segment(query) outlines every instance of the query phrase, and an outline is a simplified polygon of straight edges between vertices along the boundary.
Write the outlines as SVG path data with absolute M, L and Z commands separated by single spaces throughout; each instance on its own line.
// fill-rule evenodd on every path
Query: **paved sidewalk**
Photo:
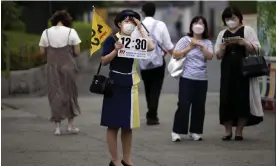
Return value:
M 76 119 L 76 124 L 82 131 L 77 135 L 71 135 L 55 136 L 52 134 L 53 130 L 53 125 L 48 120 L 50 114 L 47 98 L 18 98 L 2 99 L 2 154 L 2 166 L 107 166 L 110 159 L 105 141 L 105 128 L 99 126 L 102 100 L 101 96 L 89 96 L 79 98 L 82 111 L 82 115 Z M 163 94 L 160 100 L 160 112 L 161 125 L 153 127 L 146 126 L 144 117 L 146 109 L 144 95 L 140 96 L 141 121 L 142 125 L 141 128 L 134 131 L 133 150 L 133 161 L 136 166 L 172 166 L 176 165 L 181 166 L 275 166 L 275 115 L 271 112 L 266 113 L 264 122 L 257 126 L 246 128 L 244 133 L 245 139 L 243 142 L 223 142 L 219 139 L 223 133 L 223 128 L 219 125 L 218 118 L 218 94 L 208 94 L 204 135 L 205 140 L 201 142 L 197 142 L 186 139 L 179 143 L 172 143 L 170 135 L 174 113 L 176 108 L 177 96 L 173 95 Z

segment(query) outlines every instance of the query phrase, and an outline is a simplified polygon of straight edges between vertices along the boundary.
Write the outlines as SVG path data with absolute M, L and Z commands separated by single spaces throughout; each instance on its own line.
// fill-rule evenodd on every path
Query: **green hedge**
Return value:
M 91 43 L 91 23 L 79 22 L 73 22 L 73 27 L 77 32 L 79 36 L 82 41 L 81 46 L 81 50 L 85 50 L 90 49 Z
M 5 55 L 9 54 L 10 56 L 10 69 L 13 70 L 22 70 L 32 68 L 46 63 L 45 57 L 39 56 L 39 49 L 38 44 L 41 36 L 29 34 L 22 32 L 8 31 L 4 31 L 6 32 L 3 32 L 6 37 L 7 41 L 7 45 L 3 55 L 2 56 L 2 62 L 1 69 L 4 70 L 6 66 L 6 59 Z
M 2 58 L 1 56 L 2 61 L 1 70 L 5 70 L 6 66 L 6 59 L 5 55 L 10 52 L 10 66 L 11 70 L 20 70 L 29 69 L 46 63 L 46 58 L 41 56 L 39 56 L 39 48 L 38 44 L 40 39 L 40 35 L 27 34 L 27 33 L 22 32 L 22 30 L 17 30 L 15 31 L 4 31 L 3 34 L 6 38 L 9 45 L 5 49 L 1 49 L 6 51 L 2 51 Z M 90 48 L 91 25 L 90 23 L 78 22 L 74 22 L 73 27 L 77 32 L 79 36 L 82 41 L 81 45 L 81 49 L 82 51 L 86 50 Z M 22 25 L 17 25 L 20 26 Z

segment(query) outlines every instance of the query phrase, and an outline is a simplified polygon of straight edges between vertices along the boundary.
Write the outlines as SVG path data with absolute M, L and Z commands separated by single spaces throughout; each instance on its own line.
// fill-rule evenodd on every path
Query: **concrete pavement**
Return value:
M 77 135 L 69 135 L 55 136 L 52 134 L 53 130 L 53 125 L 48 120 L 50 114 L 48 102 L 46 97 L 36 98 L 32 97 L 12 98 L 2 99 L 2 104 L 3 108 L 1 112 L 2 128 L 2 166 L 9 166 L 107 166 L 110 159 L 105 142 L 105 129 L 99 125 L 100 119 L 102 101 L 102 97 L 98 95 L 79 97 L 82 114 L 77 118 L 75 123 L 82 131 Z M 233 141 L 227 142 L 220 141 L 220 138 L 223 133 L 223 128 L 219 125 L 218 116 L 218 94 L 214 93 L 209 93 L 207 98 L 206 109 L 206 115 L 204 133 L 204 141 L 197 142 L 186 139 L 179 143 L 172 143 L 170 135 L 174 113 L 176 108 L 177 98 L 176 94 L 161 94 L 159 114 L 161 121 L 161 125 L 150 127 L 145 125 L 145 114 L 146 108 L 144 95 L 140 95 L 141 123 L 141 128 L 134 131 L 133 150 L 133 161 L 136 166 L 171 166 L 175 165 L 188 166 L 275 166 L 275 114 L 268 112 L 265 115 L 264 122 L 257 126 L 250 127 L 245 129 L 244 134 L 245 139 L 242 143 Z M 65 129 L 65 122 L 63 126 Z

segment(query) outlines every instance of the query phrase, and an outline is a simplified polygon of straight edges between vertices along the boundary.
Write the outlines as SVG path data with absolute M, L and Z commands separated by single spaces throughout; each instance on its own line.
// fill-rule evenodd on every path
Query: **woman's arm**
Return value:
M 218 60 L 221 60 L 223 57 L 225 53 L 225 45 L 223 44 L 220 45 L 220 49 L 217 53 L 216 51 L 216 56 Z
M 81 52 L 79 43 L 78 45 L 74 45 L 73 48 L 73 52 L 74 50 L 75 55 L 79 56 Z
M 194 45 L 195 44 L 191 44 L 191 39 L 190 41 L 189 37 L 185 36 L 186 37 L 181 38 L 177 43 L 174 49 L 172 54 L 173 58 L 178 59 L 180 59 L 184 57 L 187 53 L 193 49 Z
M 142 25 L 140 21 L 134 17 L 133 18 L 133 19 L 135 22 L 137 26 L 137 28 L 140 33 L 142 37 L 142 38 L 146 38 L 147 40 L 148 45 L 147 50 L 150 51 L 154 50 L 155 46 L 154 42 L 149 38 L 147 34 L 143 29 Z
M 45 52 L 47 45 L 48 47 L 48 39 L 46 34 L 46 30 L 45 29 L 42 33 L 39 43 L 40 50 L 39 54 L 40 53 L 39 55 L 41 56 L 45 56 L 46 50 Z
M 174 55 L 172 56 L 176 59 L 180 59 L 184 57 L 187 53 L 193 49 L 194 48 L 190 45 L 186 46 L 183 50 L 174 50 L 172 55 Z
M 45 56 L 45 47 L 41 47 L 40 45 L 40 54 L 41 56 Z
M 218 60 L 219 58 L 219 60 L 223 58 L 225 51 L 225 44 L 222 43 L 222 38 L 225 31 L 226 30 L 222 30 L 218 35 L 217 40 L 216 38 L 215 50 L 215 54 L 217 58 Z
M 115 48 L 112 52 L 106 55 L 101 57 L 101 61 L 102 65 L 106 66 L 107 65 L 117 56 L 117 52 L 118 52 Z
M 81 40 L 80 39 L 78 35 L 78 34 L 75 29 L 71 29 L 70 35 L 69 37 L 69 41 L 70 45 L 72 45 L 74 53 L 76 56 L 79 56 L 81 52 L 80 47 Z
M 207 47 L 203 46 L 201 46 L 201 49 L 204 55 L 207 60 L 212 60 L 213 56 L 213 50 L 212 52 L 213 47 L 212 49 L 212 44 L 209 44 Z
M 252 27 L 246 26 L 245 25 L 244 33 L 245 39 L 240 41 L 240 44 L 244 45 L 249 53 L 254 54 L 255 54 L 257 50 L 258 51 L 260 50 L 261 46 L 256 33 Z
M 123 44 L 119 42 L 115 42 L 115 41 L 114 37 L 109 36 L 106 40 L 103 45 L 103 55 L 101 59 L 101 62 L 104 66 L 109 64 L 117 55 L 119 49 L 123 48 L 124 46 Z
M 149 38 L 144 30 L 140 27 L 141 28 L 138 28 L 139 31 L 142 37 L 142 38 L 146 38 L 147 40 L 148 46 L 147 47 L 147 51 L 151 51 L 154 50 L 155 46 L 154 42 Z

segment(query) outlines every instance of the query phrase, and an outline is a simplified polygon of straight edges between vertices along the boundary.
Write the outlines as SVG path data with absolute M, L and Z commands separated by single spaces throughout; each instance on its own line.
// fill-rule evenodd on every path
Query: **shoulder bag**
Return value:
M 184 62 L 186 58 L 187 57 L 184 57 L 180 59 L 176 60 L 178 59 L 173 58 L 173 56 L 172 56 L 169 62 L 167 67 L 168 69 L 168 71 L 171 76 L 171 77 L 176 78 L 181 77 L 179 76 L 183 73 L 184 67 Z M 189 38 L 189 42 L 191 42 L 190 40 Z
M 106 96 L 111 96 L 112 94 L 112 87 L 114 83 L 111 79 L 103 75 L 101 75 L 99 74 L 101 69 L 102 64 L 100 63 L 102 62 L 100 62 L 97 73 L 93 78 L 92 82 L 90 86 L 90 89 L 89 89 L 91 93 L 102 94 Z
M 242 72 L 243 76 L 251 78 L 256 77 L 267 75 L 269 74 L 269 70 L 265 59 L 263 56 L 259 56 L 260 52 L 260 50 L 259 49 L 254 47 L 255 46 L 251 44 L 253 47 L 255 51 L 255 55 L 251 56 L 246 56 L 248 57 L 243 58 L 242 63 Z
M 94 77 L 90 86 L 90 89 L 89 89 L 91 93 L 102 94 L 106 96 L 112 96 L 112 88 L 114 84 L 114 81 L 108 77 L 99 74 L 101 69 L 102 64 L 100 62 L 97 73 Z M 119 33 L 118 33 L 116 35 L 119 39 Z M 114 39 L 116 42 L 115 36 Z

